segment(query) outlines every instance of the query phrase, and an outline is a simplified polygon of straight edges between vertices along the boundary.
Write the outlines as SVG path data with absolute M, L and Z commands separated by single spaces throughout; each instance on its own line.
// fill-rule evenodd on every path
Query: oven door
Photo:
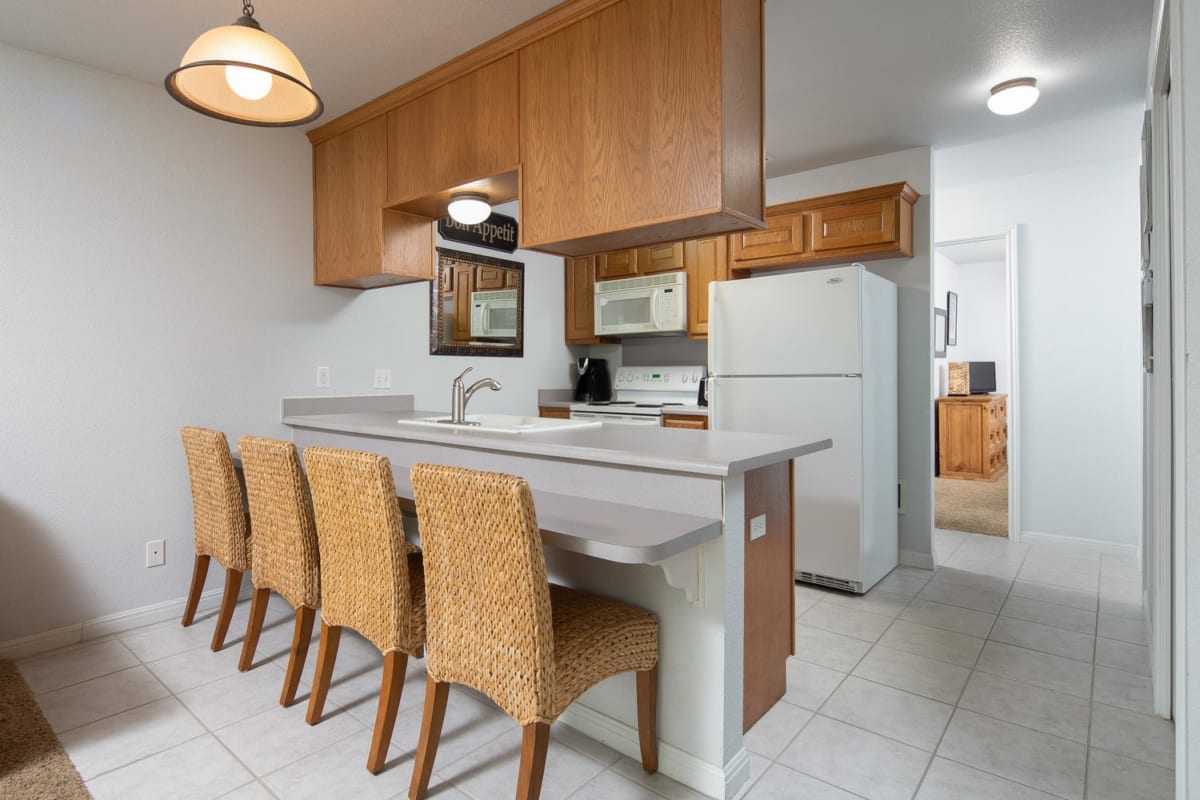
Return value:
M 606 424 L 633 426 L 648 426 L 661 427 L 661 415 L 647 415 L 612 413 L 604 412 L 600 413 L 583 411 L 573 411 L 569 414 L 571 419 L 580 419 L 601 421 Z

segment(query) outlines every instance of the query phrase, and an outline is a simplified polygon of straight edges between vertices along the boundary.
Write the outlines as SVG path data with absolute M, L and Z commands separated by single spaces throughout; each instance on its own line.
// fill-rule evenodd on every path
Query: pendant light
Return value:
M 486 194 L 471 192 L 460 192 L 452 195 L 448 208 L 448 212 L 451 218 L 464 225 L 472 225 L 481 223 L 491 215 L 491 208 Z
M 993 87 L 987 103 L 989 110 L 998 115 L 1012 115 L 1020 113 L 1032 107 L 1036 102 L 1039 96 L 1036 79 L 1027 77 L 1005 81 Z
M 323 104 L 297 58 L 282 42 L 265 32 L 253 17 L 254 7 L 249 0 L 243 0 L 243 15 L 232 24 L 212 29 L 198 37 L 184 55 L 179 67 L 167 75 L 164 85 L 170 95 L 189 108 L 217 119 L 243 124 L 272 127 L 300 125 L 316 119 L 323 111 Z

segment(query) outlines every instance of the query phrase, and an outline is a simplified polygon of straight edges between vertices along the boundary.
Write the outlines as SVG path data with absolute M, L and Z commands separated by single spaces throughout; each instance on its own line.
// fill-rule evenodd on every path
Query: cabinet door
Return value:
M 733 260 L 739 262 L 793 255 L 798 256 L 804 252 L 804 228 L 805 214 L 799 212 L 777 215 L 767 215 L 767 229 L 738 232 L 730 236 L 733 242 Z
M 595 279 L 595 256 L 569 257 L 565 259 L 565 341 L 569 344 L 595 343 L 593 290 Z
M 687 241 L 684 246 L 684 258 L 688 274 L 688 336 L 695 338 L 707 338 L 709 319 L 709 284 L 714 281 L 722 281 L 728 279 L 727 237 L 723 236 Z
M 383 117 L 378 117 L 313 147 L 314 254 L 314 283 L 321 285 L 348 284 L 361 276 L 378 275 L 382 270 L 382 221 L 380 208 L 384 202 L 386 165 L 386 124 Z
M 519 164 L 517 55 L 513 54 L 481 68 L 390 111 L 387 115 L 387 191 L 389 204 L 452 189 L 460 185 L 513 170 Z
M 488 290 L 503 289 L 505 284 L 505 270 L 493 267 L 487 267 L 481 266 L 477 268 L 475 279 L 475 290 Z
M 600 254 L 598 258 L 596 280 L 606 280 L 634 276 L 638 274 L 638 249 L 627 249 Z
M 897 240 L 896 200 L 888 198 L 841 205 L 818 209 L 811 212 L 811 250 L 815 253 L 836 249 L 892 243 Z
M 663 427 L 702 430 L 708 430 L 708 420 L 706 416 L 692 415 L 683 415 L 663 414 Z
M 985 474 L 985 461 L 989 455 L 985 450 L 988 430 L 986 409 L 978 403 L 962 403 L 941 401 L 939 405 L 939 444 L 940 474 L 945 477 L 978 478 Z
M 566 419 L 570 419 L 570 412 L 569 408 L 561 407 L 555 407 L 539 406 L 539 417 L 547 418 Z
M 471 266 L 459 265 L 454 268 L 454 284 L 456 289 L 454 300 L 453 337 L 455 341 L 467 341 L 471 339 L 471 293 L 474 289 L 474 270 Z
M 519 272 L 512 270 L 503 270 L 504 276 L 504 288 L 519 288 L 521 276 Z
M 646 274 L 684 269 L 684 242 L 671 242 L 668 243 L 638 248 L 637 255 L 637 274 Z

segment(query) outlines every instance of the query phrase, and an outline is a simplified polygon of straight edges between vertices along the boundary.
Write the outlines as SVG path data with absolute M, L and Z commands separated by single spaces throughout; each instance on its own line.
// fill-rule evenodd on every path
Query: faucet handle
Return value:
M 455 378 L 454 383 L 461 383 L 463 378 L 470 372 L 473 370 L 473 367 L 468 366 L 464 371 Z

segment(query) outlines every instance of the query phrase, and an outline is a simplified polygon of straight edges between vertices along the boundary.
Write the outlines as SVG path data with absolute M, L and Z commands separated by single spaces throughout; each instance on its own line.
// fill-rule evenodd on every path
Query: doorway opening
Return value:
M 934 263 L 935 347 L 934 357 L 935 439 L 935 529 L 1001 536 L 1020 541 L 1017 466 L 1017 424 L 1016 229 L 1010 232 L 936 243 Z

